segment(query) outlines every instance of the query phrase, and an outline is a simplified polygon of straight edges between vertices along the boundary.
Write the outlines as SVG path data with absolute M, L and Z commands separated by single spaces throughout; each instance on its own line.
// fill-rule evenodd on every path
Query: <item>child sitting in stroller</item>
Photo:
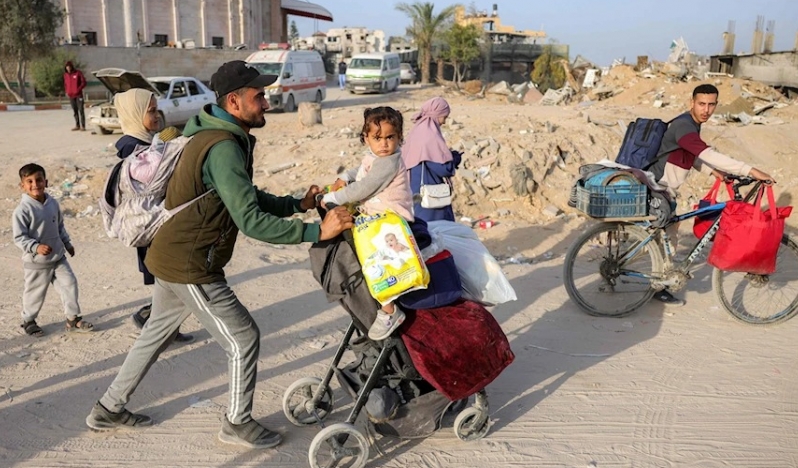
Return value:
M 409 222 L 414 221 L 412 196 L 408 173 L 401 157 L 400 147 L 403 133 L 403 118 L 400 112 L 390 107 L 383 107 L 365 109 L 363 126 L 360 136 L 360 141 L 368 146 L 368 150 L 363 158 L 359 167 L 340 174 L 329 193 L 325 194 L 321 201 L 323 207 L 330 203 L 336 205 L 359 204 L 360 210 L 367 214 L 383 212 L 389 209 L 395 212 Z M 395 303 L 391 302 L 382 306 L 377 312 L 377 317 L 368 333 L 369 338 L 376 341 L 383 340 L 392 334 L 405 319 L 405 314 Z

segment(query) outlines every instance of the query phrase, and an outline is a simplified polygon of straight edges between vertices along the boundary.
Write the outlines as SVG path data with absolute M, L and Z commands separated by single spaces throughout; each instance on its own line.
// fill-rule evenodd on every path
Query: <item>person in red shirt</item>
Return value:
M 71 107 L 72 107 L 75 120 L 75 126 L 71 131 L 85 131 L 85 120 L 83 91 L 87 83 L 85 78 L 81 71 L 75 68 L 72 62 L 68 61 L 65 65 L 65 71 L 63 76 L 65 91 L 70 100 Z
M 659 154 L 664 155 L 651 170 L 656 174 L 663 174 L 657 183 L 666 187 L 673 198 L 678 197 L 678 189 L 685 181 L 691 169 L 696 169 L 706 174 L 712 174 L 721 179 L 727 173 L 750 177 L 770 183 L 776 183 L 772 176 L 757 168 L 719 152 L 705 142 L 700 136 L 701 126 L 709 120 L 714 113 L 718 103 L 719 91 L 713 84 L 701 84 L 693 90 L 689 111 L 677 116 L 668 126 L 661 143 Z M 655 299 L 667 305 L 681 306 L 685 304 L 684 300 L 675 297 L 667 290 L 663 290 L 654 295 Z M 673 225 L 666 230 L 675 249 L 677 241 L 677 225 Z

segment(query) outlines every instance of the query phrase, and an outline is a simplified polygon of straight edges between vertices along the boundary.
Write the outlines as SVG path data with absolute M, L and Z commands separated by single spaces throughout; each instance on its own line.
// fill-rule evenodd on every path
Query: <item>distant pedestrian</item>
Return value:
M 73 111 L 75 122 L 75 126 L 72 131 L 86 131 L 84 107 L 83 91 L 87 83 L 85 78 L 81 71 L 75 68 L 72 62 L 68 61 L 65 65 L 65 71 L 63 76 L 65 91 L 70 100 L 70 103 Z
M 338 74 L 339 86 L 341 90 L 344 90 L 346 86 L 346 78 L 347 64 L 342 58 L 338 65 Z
M 36 319 L 42 307 L 50 284 L 54 284 L 61 297 L 66 317 L 66 331 L 71 332 L 91 332 L 93 328 L 92 324 L 81 319 L 78 301 L 78 287 L 76 278 L 66 258 L 66 252 L 72 257 L 76 254 L 64 225 L 63 218 L 58 201 L 46 194 L 47 181 L 45 169 L 37 164 L 27 164 L 19 170 L 20 186 L 24 193 L 12 219 L 13 243 L 23 251 L 22 257 L 25 283 L 22 298 L 22 327 L 27 335 L 38 337 L 43 336 L 43 330 L 36 324 Z

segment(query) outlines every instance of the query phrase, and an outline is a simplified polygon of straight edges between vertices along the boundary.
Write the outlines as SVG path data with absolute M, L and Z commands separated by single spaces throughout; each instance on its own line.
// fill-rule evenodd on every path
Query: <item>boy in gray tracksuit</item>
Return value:
M 77 280 L 65 256 L 66 251 L 73 257 L 75 252 L 64 226 L 62 215 L 57 201 L 45 193 L 47 182 L 44 168 L 36 164 L 27 164 L 19 170 L 20 186 L 24 192 L 19 205 L 14 211 L 12 222 L 14 242 L 23 252 L 22 256 L 25 282 L 23 296 L 22 327 L 28 335 L 38 337 L 43 335 L 43 331 L 36 323 L 36 319 L 42 307 L 49 285 L 54 284 L 59 292 L 65 310 L 67 331 L 92 332 L 92 324 L 82 320 L 78 300 Z

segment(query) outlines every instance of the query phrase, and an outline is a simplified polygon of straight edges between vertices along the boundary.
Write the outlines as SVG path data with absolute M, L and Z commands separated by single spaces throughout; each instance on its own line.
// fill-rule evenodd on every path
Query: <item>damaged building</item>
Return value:
M 479 78 L 488 82 L 506 81 L 511 84 L 522 83 L 528 81 L 534 62 L 547 48 L 551 48 L 553 54 L 567 59 L 569 55 L 569 46 L 564 44 L 544 44 L 547 35 L 545 31 L 533 30 L 518 30 L 512 26 L 503 24 L 498 12 L 498 4 L 493 4 L 492 12 L 482 11 L 474 11 L 467 13 L 464 7 L 458 6 L 455 11 L 455 23 L 463 26 L 474 25 L 485 33 L 486 45 L 483 55 L 479 62 L 472 63 L 467 75 L 471 78 Z M 444 79 L 451 79 L 451 70 L 446 69 L 444 75 Z
M 722 74 L 740 78 L 754 80 L 774 87 L 790 98 L 798 97 L 798 34 L 792 51 L 774 51 L 776 20 L 769 20 L 765 29 L 765 17 L 760 15 L 757 19 L 751 46 L 751 53 L 734 53 L 736 35 L 734 21 L 729 21 L 727 29 L 723 34 L 724 46 L 721 54 L 710 56 L 710 73 Z

